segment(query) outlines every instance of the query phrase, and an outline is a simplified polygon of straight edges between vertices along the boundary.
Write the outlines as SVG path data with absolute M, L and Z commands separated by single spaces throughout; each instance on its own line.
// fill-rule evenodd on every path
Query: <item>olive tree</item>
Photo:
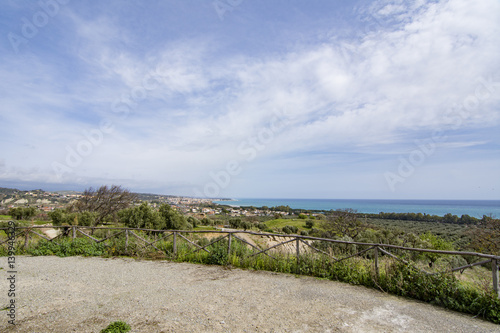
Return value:
M 364 230 L 365 226 L 358 218 L 357 210 L 351 209 L 340 209 L 333 212 L 327 218 L 322 224 L 324 229 L 327 233 L 329 237 L 342 237 L 347 236 L 353 239 L 362 231 Z
M 120 186 L 113 185 L 109 187 L 105 185 L 96 190 L 91 187 L 85 190 L 82 196 L 71 206 L 71 210 L 77 212 L 82 212 L 87 211 L 96 213 L 95 225 L 105 222 L 105 219 L 109 217 L 116 218 L 117 212 L 130 206 L 137 199 L 137 195 L 126 189 L 124 189 Z

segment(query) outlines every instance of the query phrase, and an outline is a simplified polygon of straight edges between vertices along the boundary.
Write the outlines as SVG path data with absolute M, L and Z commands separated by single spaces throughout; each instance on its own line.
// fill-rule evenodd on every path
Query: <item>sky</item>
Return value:
M 269 198 L 396 199 L 500 199 L 500 0 L 403 1 L 399 0 L 364 1 L 232 0 L 151 1 L 5 0 L 0 3 L 0 187 L 53 190 L 79 190 L 111 183 L 138 192 L 204 197 Z

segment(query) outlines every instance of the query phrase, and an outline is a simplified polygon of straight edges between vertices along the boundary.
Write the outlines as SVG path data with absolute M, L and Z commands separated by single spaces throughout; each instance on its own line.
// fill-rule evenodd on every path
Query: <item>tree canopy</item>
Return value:
M 167 204 L 162 204 L 157 210 L 146 202 L 144 202 L 139 206 L 133 207 L 122 210 L 118 214 L 121 222 L 123 222 L 127 227 L 152 229 L 161 230 L 183 230 L 192 228 L 192 224 L 188 223 L 185 217 L 178 212 L 173 208 Z
M 327 218 L 322 224 L 329 237 L 342 237 L 347 236 L 353 239 L 364 229 L 363 223 L 358 219 L 358 215 L 356 210 L 350 209 L 346 209 L 340 210 L 340 209 L 335 211 L 330 215 Z
M 115 219 L 117 212 L 130 206 L 137 199 L 137 195 L 120 186 L 114 185 L 110 187 L 105 185 L 96 190 L 91 187 L 85 190 L 81 198 L 79 199 L 72 205 L 71 210 L 80 213 L 87 211 L 96 213 L 95 223 L 96 225 L 104 222 L 107 218 L 111 218 Z

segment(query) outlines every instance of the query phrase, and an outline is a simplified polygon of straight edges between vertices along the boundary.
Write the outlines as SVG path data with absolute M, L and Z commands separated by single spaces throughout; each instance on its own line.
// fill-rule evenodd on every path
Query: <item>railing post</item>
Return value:
M 73 242 L 76 237 L 76 226 L 72 226 L 72 238 Z
M 25 240 L 24 247 L 25 249 L 28 245 L 29 241 L 29 235 L 30 229 L 28 228 L 29 229 L 25 229 Z
M 375 246 L 374 249 L 374 262 L 375 272 L 375 276 L 378 280 L 379 273 L 378 258 L 379 251 L 378 246 Z
M 128 252 L 129 235 L 129 231 L 127 228 L 125 231 L 125 251 Z
M 500 298 L 499 278 L 499 273 L 498 262 L 496 259 L 492 259 L 492 275 L 493 285 L 493 289 L 499 298 Z
M 177 238 L 177 234 L 174 230 L 173 235 L 173 252 L 176 257 L 177 254 L 177 246 L 176 242 Z
M 232 237 L 232 233 L 230 231 L 228 238 L 228 260 L 229 260 L 231 248 Z
M 298 274 L 300 274 L 299 261 L 300 263 L 300 242 L 298 237 L 296 237 L 296 261 L 297 265 L 296 272 Z

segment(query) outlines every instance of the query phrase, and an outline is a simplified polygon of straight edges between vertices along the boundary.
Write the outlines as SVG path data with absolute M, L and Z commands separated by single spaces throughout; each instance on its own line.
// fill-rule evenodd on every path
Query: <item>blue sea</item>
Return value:
M 477 218 L 481 218 L 485 215 L 491 215 L 500 219 L 500 200 L 388 200 L 354 199 L 247 199 L 236 199 L 229 201 L 214 201 L 214 203 L 236 206 L 250 206 L 259 207 L 266 206 L 271 207 L 283 205 L 287 205 L 295 209 L 320 210 L 331 210 L 351 208 L 356 210 L 360 213 L 377 213 L 384 212 L 389 213 L 393 212 L 398 213 L 425 213 L 431 215 L 443 216 L 448 213 L 459 216 L 466 214 Z

